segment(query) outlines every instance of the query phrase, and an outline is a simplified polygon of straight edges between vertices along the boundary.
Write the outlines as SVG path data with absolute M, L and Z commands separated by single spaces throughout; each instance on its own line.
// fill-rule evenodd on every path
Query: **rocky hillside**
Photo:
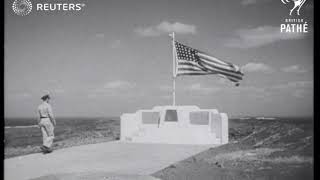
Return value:
M 251 119 L 247 120 L 230 120 L 229 129 L 229 133 L 230 143 L 216 148 L 212 148 L 206 151 L 180 162 L 172 165 L 152 175 L 164 180 L 197 179 L 195 180 L 230 179 L 282 179 L 305 179 L 303 180 L 313 179 L 313 126 L 312 121 L 286 120 L 262 120 Z

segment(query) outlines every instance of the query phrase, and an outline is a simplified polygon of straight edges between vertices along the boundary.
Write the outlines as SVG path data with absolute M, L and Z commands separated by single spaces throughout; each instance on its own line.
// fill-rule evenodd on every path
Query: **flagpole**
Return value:
M 176 104 L 176 95 L 175 97 L 176 93 L 175 95 L 176 83 L 175 84 L 176 75 L 176 63 L 175 48 L 175 35 L 173 31 L 172 33 L 172 46 L 173 62 L 173 93 L 172 91 L 173 95 L 172 93 L 173 99 L 173 106 L 177 105 Z

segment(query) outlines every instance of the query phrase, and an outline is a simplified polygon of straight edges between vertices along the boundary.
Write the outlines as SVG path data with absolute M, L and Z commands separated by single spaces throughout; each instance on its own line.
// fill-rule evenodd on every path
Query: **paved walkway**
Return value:
M 158 144 L 123 143 L 118 141 L 114 141 L 105 143 L 86 145 L 62 149 L 54 151 L 53 153 L 44 155 L 40 153 L 6 159 L 4 171 L 5 180 L 18 180 L 31 179 L 43 176 L 68 173 L 75 174 L 88 173 L 88 172 L 124 174 L 144 175 L 148 175 L 160 170 L 174 163 L 182 160 L 208 149 L 211 146 L 180 145 Z

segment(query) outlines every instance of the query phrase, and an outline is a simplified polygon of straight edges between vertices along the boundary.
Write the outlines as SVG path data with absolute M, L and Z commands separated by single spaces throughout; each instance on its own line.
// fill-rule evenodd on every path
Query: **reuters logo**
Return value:
M 30 0 L 15 0 L 12 5 L 12 8 L 14 12 L 18 15 L 23 16 L 27 15 L 31 12 L 32 8 L 32 2 L 31 4 Z

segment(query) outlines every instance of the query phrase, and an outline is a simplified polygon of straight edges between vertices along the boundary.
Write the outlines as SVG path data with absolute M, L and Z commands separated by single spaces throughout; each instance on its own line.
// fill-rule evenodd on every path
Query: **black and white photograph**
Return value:
M 314 52 L 314 0 L 4 0 L 4 128 L 4 169 L 3 179 L 8 180 L 310 180 L 314 179 Z

